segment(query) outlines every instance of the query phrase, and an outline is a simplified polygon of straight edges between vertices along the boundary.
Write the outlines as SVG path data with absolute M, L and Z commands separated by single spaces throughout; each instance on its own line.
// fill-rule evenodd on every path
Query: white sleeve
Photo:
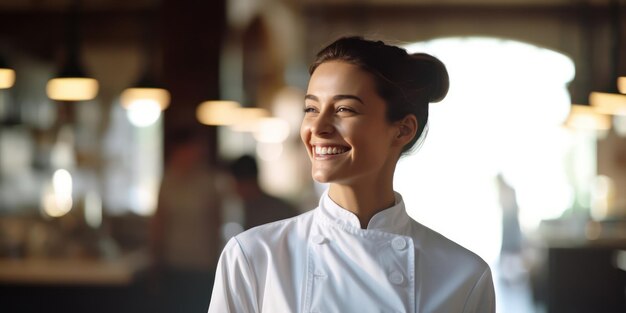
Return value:
M 467 301 L 463 313 L 495 313 L 496 311 L 495 292 L 491 272 L 488 266 L 474 287 Z
M 257 294 L 255 277 L 244 252 L 238 241 L 233 237 L 227 243 L 220 257 L 217 268 L 213 290 L 208 311 L 210 313 L 253 313 L 258 312 Z

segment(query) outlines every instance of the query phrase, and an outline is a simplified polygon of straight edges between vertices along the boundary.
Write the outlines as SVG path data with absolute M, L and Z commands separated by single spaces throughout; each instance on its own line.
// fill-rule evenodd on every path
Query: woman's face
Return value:
M 316 181 L 349 184 L 370 181 L 374 182 L 391 178 L 401 146 L 397 141 L 398 127 L 386 120 L 386 103 L 377 93 L 373 75 L 352 64 L 338 61 L 331 61 L 320 64 L 311 76 L 305 98 L 305 114 L 301 127 L 301 136 L 312 163 L 312 176 Z

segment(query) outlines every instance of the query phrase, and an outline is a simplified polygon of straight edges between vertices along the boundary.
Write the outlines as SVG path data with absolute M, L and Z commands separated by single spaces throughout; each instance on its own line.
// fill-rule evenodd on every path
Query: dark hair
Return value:
M 391 122 L 398 121 L 410 114 L 414 114 L 418 122 L 418 129 L 414 138 L 402 149 L 403 154 L 412 148 L 424 130 L 428 120 L 429 102 L 437 102 L 442 100 L 447 93 L 449 85 L 448 74 L 444 64 L 433 56 L 423 53 L 408 54 L 406 50 L 392 45 L 388 45 L 381 41 L 366 40 L 361 37 L 344 37 L 337 40 L 319 52 L 308 73 L 312 74 L 320 64 L 330 61 L 341 61 L 356 65 L 374 75 L 378 93 L 387 103 L 387 119 Z
M 257 179 L 258 175 L 258 169 L 256 159 L 252 156 L 247 154 L 242 156 L 235 160 L 229 165 L 230 171 L 234 177 L 238 180 L 251 179 Z

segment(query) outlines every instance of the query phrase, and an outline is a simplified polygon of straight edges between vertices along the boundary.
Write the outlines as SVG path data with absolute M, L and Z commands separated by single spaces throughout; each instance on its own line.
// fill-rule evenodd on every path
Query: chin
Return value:
M 312 172 L 312 179 L 319 183 L 329 183 L 333 181 L 332 177 L 331 177 L 325 173 L 321 172 Z
M 314 180 L 319 183 L 329 183 L 331 182 L 327 177 L 323 176 L 312 175 L 314 176 L 312 176 L 313 180 Z

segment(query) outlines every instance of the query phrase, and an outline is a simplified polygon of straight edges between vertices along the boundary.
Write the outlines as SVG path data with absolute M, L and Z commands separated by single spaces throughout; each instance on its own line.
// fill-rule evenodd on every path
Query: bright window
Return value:
M 450 90 L 444 102 L 431 104 L 429 134 L 421 150 L 402 159 L 396 171 L 395 188 L 404 196 L 409 212 L 415 219 L 479 254 L 491 264 L 498 258 L 501 240 L 501 211 L 498 200 L 495 178 L 498 172 L 516 189 L 522 229 L 533 230 L 542 219 L 556 218 L 573 205 L 575 190 L 570 177 L 575 162 L 578 172 L 590 177 L 595 174 L 595 161 L 590 153 L 573 153 L 578 150 L 593 151 L 592 137 L 582 142 L 562 126 L 571 104 L 566 85 L 574 78 L 574 64 L 568 57 L 554 51 L 515 41 L 491 38 L 446 38 L 408 45 L 407 49 L 412 52 L 424 52 L 437 56 L 446 64 L 450 75 Z

